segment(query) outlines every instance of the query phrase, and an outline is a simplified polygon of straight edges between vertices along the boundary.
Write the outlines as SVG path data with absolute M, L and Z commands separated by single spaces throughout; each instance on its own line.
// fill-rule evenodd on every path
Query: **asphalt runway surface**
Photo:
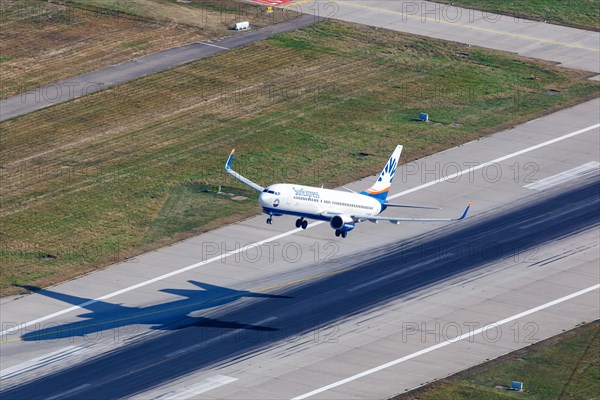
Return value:
M 118 305 L 98 304 L 91 308 L 87 326 L 96 324 L 101 330 L 114 329 L 121 323 L 131 325 L 151 323 L 160 324 L 165 333 L 152 339 L 130 344 L 72 367 L 1 393 L 3 399 L 46 398 L 59 395 L 63 398 L 118 398 L 127 397 L 201 369 L 237 361 L 280 340 L 286 340 L 379 305 L 436 282 L 494 262 L 497 258 L 510 256 L 581 231 L 599 227 L 600 180 L 594 179 L 552 195 L 534 199 L 527 204 L 490 211 L 467 225 L 455 224 L 403 242 L 372 249 L 370 256 L 344 258 L 340 263 L 352 269 L 318 281 L 283 290 L 274 290 L 275 295 L 261 293 L 251 300 L 246 294 L 224 289 L 178 293 L 188 299 L 161 310 L 157 316 L 150 311 L 123 312 Z M 216 314 L 209 318 L 184 316 L 205 300 L 206 295 L 229 298 L 223 302 L 248 298 L 234 310 Z M 50 329 L 30 332 L 22 337 L 24 341 L 51 340 L 57 336 L 90 334 L 91 330 L 59 325 Z M 519 229 L 526 223 L 549 216 L 556 216 L 529 230 Z M 374 279 L 375 283 L 350 293 L 347 289 Z M 69 301 L 62 295 L 49 290 L 43 295 Z M 250 322 L 264 320 L 266 316 L 276 318 L 276 322 L 256 324 Z M 236 337 L 225 337 L 232 329 L 240 331 Z M 109 322 L 116 317 L 127 318 L 125 322 Z M 206 288 L 204 283 L 196 283 L 201 288 Z M 427 264 L 417 269 L 412 266 Z M 73 299 L 76 304 L 83 299 Z
M 289 398 L 303 395 L 437 343 L 435 337 L 406 336 L 411 326 L 426 324 L 489 323 L 530 310 L 598 283 L 598 158 L 598 122 L 592 111 L 599 107 L 595 100 L 400 167 L 393 196 L 405 195 L 401 202 L 444 206 L 439 215 L 460 214 L 468 198 L 475 201 L 468 220 L 450 224 L 361 224 L 344 240 L 335 240 L 328 225 L 313 223 L 307 231 L 291 230 L 293 218 L 281 217 L 266 227 L 263 217 L 252 218 L 148 254 L 30 296 L 2 299 L 2 398 L 106 398 L 132 396 L 142 398 Z M 316 398 L 386 397 L 528 345 L 527 341 L 504 337 L 498 341 L 463 341 L 317 394 Z M 536 326 L 536 341 L 597 317 L 600 307 L 596 290 L 519 319 L 520 327 Z M 299 260 L 279 256 L 251 259 L 236 252 L 211 262 L 215 243 L 222 255 L 250 239 L 308 250 L 320 245 L 321 257 L 311 252 Z M 478 161 L 478 165 L 490 161 L 507 174 L 499 179 L 468 173 L 460 181 L 435 174 L 436 166 Z M 355 190 L 371 184 L 372 177 L 348 185 Z M 394 211 L 403 215 L 422 216 L 422 211 Z M 427 172 L 425 176 L 413 173 L 415 165 Z M 514 177 L 516 164 L 526 176 Z M 19 330 L 6 329 L 14 323 L 22 324 Z
M 0 100 L 0 121 L 6 120 L 20 116 L 54 105 L 75 99 L 110 87 L 191 62 L 195 61 L 281 33 L 295 30 L 322 20 L 312 15 L 302 15 L 291 20 L 263 28 L 244 32 L 212 41 L 198 42 L 157 52 L 125 62 L 55 83 L 24 93 Z
M 21 386 L 2 392 L 2 399 L 30 399 L 57 396 L 61 398 L 117 398 L 128 397 L 195 371 L 225 363 L 235 362 L 280 340 L 289 340 L 332 322 L 377 306 L 431 284 L 513 255 L 586 229 L 597 228 L 600 222 L 600 180 L 594 179 L 564 191 L 532 200 L 529 204 L 490 211 L 468 226 L 457 224 L 402 242 L 375 248 L 368 258 L 360 255 L 343 259 L 341 263 L 351 269 L 318 281 L 283 290 L 274 290 L 275 296 L 257 294 L 255 299 L 245 301 L 234 310 L 217 314 L 209 318 L 185 316 L 209 293 L 194 290 L 179 294 L 188 298 L 182 304 L 160 311 L 158 315 L 144 315 L 144 310 L 128 313 L 120 311 L 118 305 L 97 304 L 90 311 L 89 323 L 113 330 L 120 324 L 133 325 L 160 321 L 165 333 L 154 338 L 129 345 Z M 29 341 L 54 339 L 58 336 L 82 334 L 85 330 L 60 325 L 54 328 L 25 334 L 22 340 Z M 230 293 L 225 289 L 215 289 L 210 296 L 227 297 L 231 301 L 247 297 L 244 293 Z M 528 222 L 552 215 L 560 216 L 527 230 L 519 229 Z M 357 291 L 345 290 L 359 285 L 367 280 L 377 281 Z M 266 315 L 277 320 L 255 325 L 244 321 L 262 321 Z M 43 295 L 68 301 L 62 295 L 49 290 Z M 243 332 L 234 337 L 225 337 L 233 328 Z M 430 261 L 434 261 L 416 270 L 413 266 Z M 127 318 L 113 323 L 116 318 Z
M 377 225 L 362 223 L 343 241 L 335 241 L 327 224 L 312 223 L 307 231 L 291 230 L 293 219 L 282 217 L 266 228 L 263 217 L 253 218 L 132 259 L 33 295 L 1 299 L 0 392 L 3 398 L 110 398 L 128 396 L 143 398 L 369 398 L 390 396 L 456 372 L 597 318 L 600 311 L 598 292 L 598 187 L 598 100 L 594 100 L 401 167 L 402 180 L 396 179 L 394 196 L 406 196 L 401 202 L 443 206 L 438 216 L 458 215 L 469 198 L 475 200 L 469 219 L 457 224 Z M 330 17 L 509 51 L 593 72 L 598 72 L 598 33 L 502 18 L 492 26 L 488 18 L 472 14 L 459 24 L 423 21 L 418 13 L 398 11 L 401 2 L 355 2 L 337 3 L 337 16 L 319 12 L 318 17 Z M 513 322 L 496 341 L 487 337 L 463 340 L 425 354 L 447 337 L 434 329 L 509 320 Z M 166 51 L 172 65 L 180 64 L 255 40 L 258 31 L 234 37 L 237 43 L 201 43 Z M 164 59 L 153 54 L 138 65 L 127 65 L 115 75 L 85 76 L 80 83 L 103 83 L 97 88 L 164 69 Z M 494 180 L 487 166 L 454 182 L 439 178 L 465 166 L 490 162 L 502 175 Z M 18 97 L 10 107 L 3 101 L 1 119 L 39 109 L 44 103 L 27 110 Z M 279 253 L 251 258 L 249 249 L 301 249 L 301 258 Z M 346 186 L 360 191 L 372 183 L 369 177 Z M 406 216 L 423 217 L 418 211 L 388 210 Z M 314 10 L 301 23 L 314 23 Z

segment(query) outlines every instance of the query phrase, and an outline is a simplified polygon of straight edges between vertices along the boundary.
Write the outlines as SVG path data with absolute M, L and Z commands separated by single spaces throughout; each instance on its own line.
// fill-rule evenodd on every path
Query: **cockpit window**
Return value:
M 266 188 L 264 189 L 263 190 L 264 193 L 268 192 L 268 189 Z
M 267 188 L 265 188 L 264 190 L 263 188 L 263 193 L 276 194 L 275 191 L 271 190 Z
M 273 194 L 274 194 L 276 193 L 272 190 L 268 190 L 268 193 Z

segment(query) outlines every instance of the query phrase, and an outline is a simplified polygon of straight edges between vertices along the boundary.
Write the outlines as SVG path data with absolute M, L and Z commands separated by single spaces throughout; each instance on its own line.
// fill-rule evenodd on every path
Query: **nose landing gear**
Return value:
M 268 224 L 272 224 L 272 217 L 268 217 L 270 218 L 267 218 L 266 223 Z

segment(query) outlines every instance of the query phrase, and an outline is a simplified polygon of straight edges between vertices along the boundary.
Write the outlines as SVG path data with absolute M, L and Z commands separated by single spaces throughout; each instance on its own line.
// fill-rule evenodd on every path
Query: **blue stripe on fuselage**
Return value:
M 379 213 L 383 212 L 387 207 L 386 207 L 385 203 L 388 193 L 389 192 L 386 192 L 374 195 L 369 193 L 365 191 L 361 191 L 359 194 L 367 196 L 375 199 L 381 203 L 381 209 Z
M 263 207 L 263 212 L 269 215 L 279 216 L 284 215 L 290 215 L 295 216 L 312 219 L 317 220 L 328 221 L 331 219 L 318 214 L 311 214 L 292 211 L 286 211 L 286 210 Z

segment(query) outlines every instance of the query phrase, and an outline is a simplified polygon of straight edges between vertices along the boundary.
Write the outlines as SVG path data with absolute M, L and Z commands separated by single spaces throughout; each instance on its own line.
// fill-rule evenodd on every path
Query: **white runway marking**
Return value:
M 399 193 L 389 197 L 391 199 L 399 197 L 406 194 L 411 193 L 447 180 L 452 180 L 465 174 L 468 174 L 480 169 L 485 168 L 506 160 L 529 152 L 564 140 L 600 127 L 600 123 L 588 127 L 559 137 L 524 149 L 493 160 L 453 174 L 451 174 L 433 181 Z
M 600 284 L 595 285 L 587 288 L 544 304 L 488 325 L 474 331 L 463 334 L 457 337 L 437 344 L 408 355 L 371 369 L 365 371 L 347 378 L 304 394 L 293 398 L 292 400 L 302 400 L 320 393 L 382 370 L 419 356 L 444 347 L 456 342 L 479 334 L 487 330 L 507 323 L 574 298 L 600 288 Z
M 195 42 L 197 43 L 205 45 L 222 49 L 226 50 L 230 50 L 230 48 L 225 47 L 205 42 Z
M 540 180 L 536 182 L 523 186 L 525 188 L 539 191 L 551 188 L 565 183 L 571 180 L 585 178 L 595 176 L 600 172 L 600 163 L 596 161 L 593 161 L 572 169 L 560 173 Z
M 218 375 L 204 379 L 198 383 L 176 391 L 165 394 L 155 398 L 155 400 L 168 400 L 175 399 L 184 400 L 198 395 L 227 384 L 238 380 L 237 378 L 221 375 Z
M 297 228 L 254 243 L 198 263 L 171 272 L 137 284 L 105 295 L 39 318 L 5 330 L 0 333 L 0 340 L 6 340 L 4 336 L 18 331 L 32 325 L 82 308 L 99 301 L 108 299 L 134 290 L 171 277 L 202 266 L 248 250 L 262 245 L 294 234 L 301 231 L 301 228 Z M 390 200 L 434 185 L 438 183 L 458 177 L 500 162 L 567 139 L 600 127 L 600 123 L 564 135 L 504 156 L 459 172 L 452 174 L 404 191 L 388 197 Z M 324 221 L 319 221 L 309 224 L 309 228 L 322 224 Z

